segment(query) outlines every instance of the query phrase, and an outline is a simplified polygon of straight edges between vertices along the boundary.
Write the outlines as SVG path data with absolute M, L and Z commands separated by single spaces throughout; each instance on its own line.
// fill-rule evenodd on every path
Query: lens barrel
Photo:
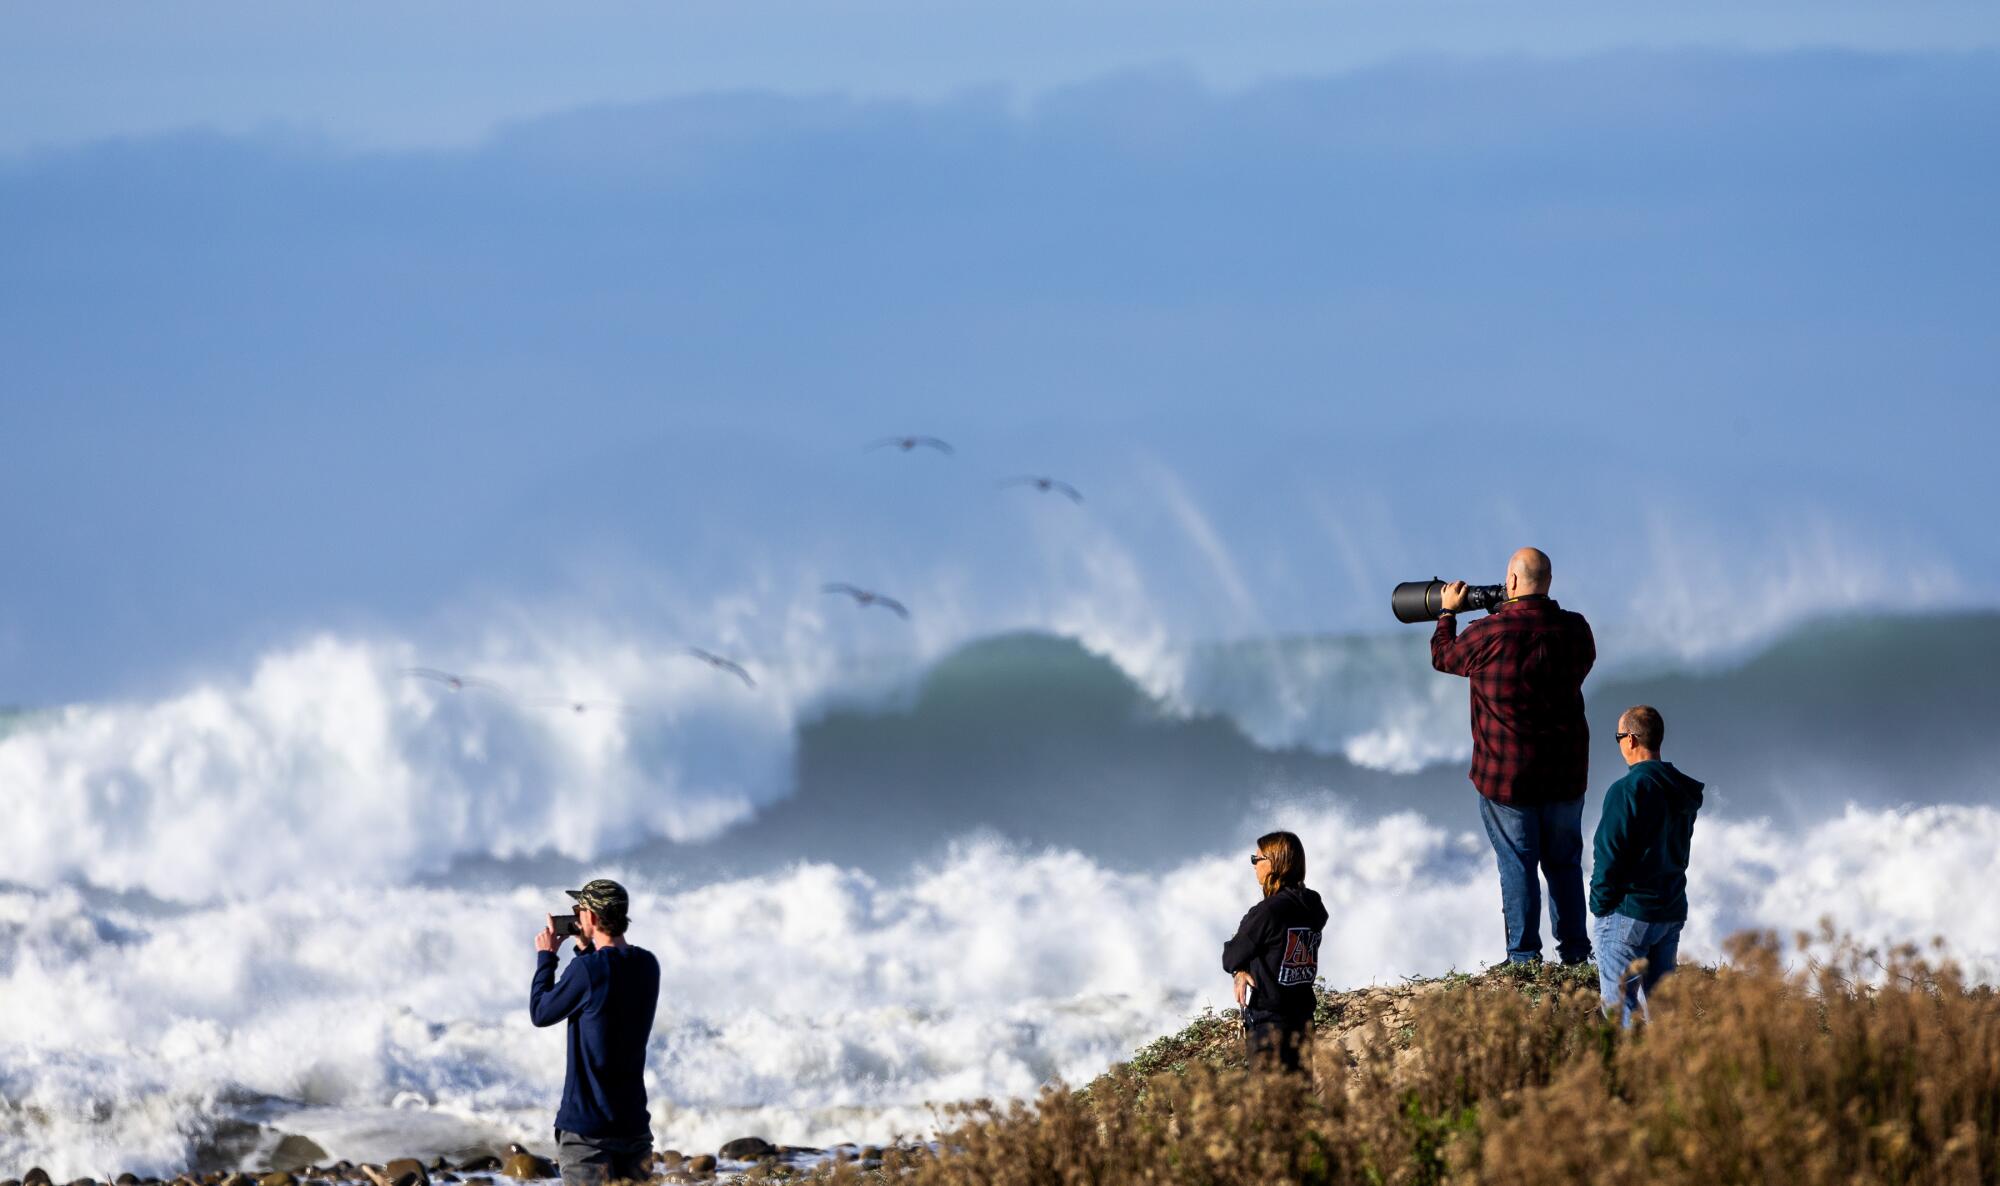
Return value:
M 1434 577 L 1431 581 L 1400 582 L 1392 592 L 1392 612 L 1399 621 L 1411 624 L 1434 620 L 1442 613 L 1441 597 L 1444 582 Z
M 1435 620 L 1442 615 L 1442 592 L 1445 582 L 1438 578 L 1427 581 L 1399 583 L 1392 592 L 1392 611 L 1399 621 L 1412 624 Z M 1505 602 L 1505 585 L 1473 585 L 1466 588 L 1466 609 L 1490 611 Z
M 1505 585 L 1487 585 L 1483 586 L 1467 586 L 1467 608 L 1491 611 L 1504 604 L 1507 599 Z

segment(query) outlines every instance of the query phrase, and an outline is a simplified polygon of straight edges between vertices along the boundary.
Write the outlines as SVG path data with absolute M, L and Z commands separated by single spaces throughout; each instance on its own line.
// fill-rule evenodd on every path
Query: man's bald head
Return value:
M 1516 551 L 1511 557 L 1508 568 L 1508 591 L 1510 596 L 1547 595 L 1552 583 L 1552 565 L 1548 556 L 1538 548 L 1525 547 Z
M 1662 716 L 1656 708 L 1648 705 L 1639 705 L 1627 709 L 1620 717 L 1617 726 L 1618 731 L 1629 736 L 1637 748 L 1657 753 L 1663 744 L 1664 736 L 1664 724 Z

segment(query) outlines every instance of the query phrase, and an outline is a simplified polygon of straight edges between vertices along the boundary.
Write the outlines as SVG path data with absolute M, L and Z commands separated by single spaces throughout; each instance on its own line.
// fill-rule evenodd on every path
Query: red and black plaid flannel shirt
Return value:
M 1547 597 L 1526 597 L 1507 602 L 1459 635 L 1454 616 L 1440 617 L 1431 645 L 1434 668 L 1442 672 L 1470 677 L 1474 756 L 1469 776 L 1483 796 L 1500 803 L 1527 807 L 1582 797 L 1587 788 L 1589 735 L 1581 687 L 1595 660 L 1594 636 L 1582 615 L 1563 609 Z

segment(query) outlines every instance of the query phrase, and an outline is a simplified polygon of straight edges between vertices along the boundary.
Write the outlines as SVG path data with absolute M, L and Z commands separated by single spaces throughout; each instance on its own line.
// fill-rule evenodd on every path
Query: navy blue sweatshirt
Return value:
M 1329 916 L 1318 894 L 1303 886 L 1288 886 L 1261 900 L 1246 913 L 1235 936 L 1224 945 L 1222 962 L 1225 973 L 1249 972 L 1256 983 L 1244 1016 L 1251 1023 L 1274 1022 L 1292 1028 L 1302 1028 L 1310 1022 L 1316 1003 L 1315 982 L 1318 977 L 1318 954 L 1322 932 Z
M 554 1127 L 589 1139 L 651 1136 L 644 1077 L 646 1049 L 655 1015 L 661 972 L 653 954 L 630 945 L 604 948 L 576 955 L 557 981 L 558 956 L 551 952 L 539 952 L 530 992 L 531 1019 L 538 1028 L 568 1021 L 566 1079 Z
M 1613 912 L 1645 922 L 1679 922 L 1687 919 L 1686 875 L 1696 814 L 1702 805 L 1704 784 L 1681 773 L 1669 762 L 1650 760 L 1636 763 L 1607 792 L 1595 838 L 1589 910 L 1599 918 Z

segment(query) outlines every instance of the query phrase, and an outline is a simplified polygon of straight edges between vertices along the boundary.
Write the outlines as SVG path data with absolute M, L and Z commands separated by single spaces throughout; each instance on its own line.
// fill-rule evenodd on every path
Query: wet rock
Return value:
M 326 1150 L 309 1138 L 296 1134 L 285 1134 L 273 1149 L 266 1164 L 273 1171 L 284 1171 L 299 1172 L 324 1161 L 328 1155 Z
M 98 1186 L 95 1180 L 87 1177 L 73 1180 L 67 1186 Z
M 415 1158 L 400 1158 L 388 1162 L 383 1168 L 383 1176 L 394 1186 L 430 1186 L 429 1174 L 424 1165 Z M 404 1178 L 410 1178 L 410 1184 L 404 1184 Z
M 732 1140 L 722 1145 L 717 1154 L 723 1160 L 754 1162 L 778 1153 L 777 1147 L 760 1137 L 750 1136 Z
M 716 1172 L 717 1160 L 714 1156 L 703 1154 L 689 1159 L 686 1164 L 688 1170 L 697 1175 L 706 1176 L 712 1175 Z
M 458 1172 L 463 1174 L 472 1173 L 489 1173 L 501 1169 L 502 1157 L 486 1150 L 471 1149 L 462 1151 L 457 1167 Z
M 554 1163 L 547 1159 L 531 1153 L 519 1145 L 514 1145 L 501 1167 L 501 1171 L 505 1176 L 518 1180 L 545 1179 L 557 1177 L 557 1169 Z
M 264 1175 L 258 1179 L 258 1186 L 298 1186 L 298 1180 L 292 1173 L 285 1171 L 274 1171 Z
M 26 1172 L 22 1179 L 22 1186 L 52 1186 L 52 1182 L 46 1171 L 39 1167 L 33 1167 Z
M 248 1176 L 241 1173 L 231 1173 L 220 1179 L 219 1186 L 253 1186 L 253 1181 Z
M 665 1172 L 681 1168 L 687 1159 L 679 1150 L 667 1149 L 655 1153 L 653 1159 L 653 1166 L 657 1171 Z
M 141 1180 L 137 1175 L 127 1172 L 118 1175 L 114 1180 L 114 1186 L 139 1186 Z
M 0 1181 L 0 1186 L 23 1186 L 19 1179 L 5 1179 Z

